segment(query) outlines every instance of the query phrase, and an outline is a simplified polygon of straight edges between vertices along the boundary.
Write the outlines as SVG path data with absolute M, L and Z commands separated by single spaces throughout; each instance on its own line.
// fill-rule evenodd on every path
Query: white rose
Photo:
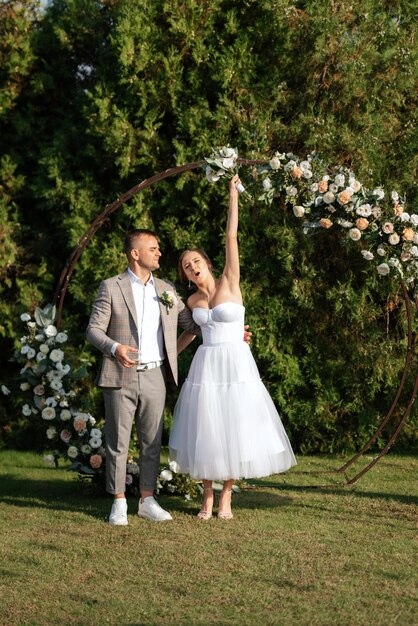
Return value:
M 352 222 L 339 218 L 336 222 L 344 228 L 352 228 L 353 224 Z
M 378 254 L 383 257 L 384 255 L 385 257 L 386 253 L 385 249 L 379 246 L 377 249 L 377 254 Z
M 36 359 L 38 363 L 46 359 L 46 354 L 39 352 L 36 357 Z
M 223 157 L 222 164 L 225 169 L 230 169 L 234 167 L 236 163 L 236 156 L 232 155 L 232 156 L 224 158 Z
M 68 338 L 67 334 L 63 332 L 60 332 L 56 335 L 55 340 L 58 343 L 65 343 L 68 339 Z
M 344 187 L 345 183 L 345 177 L 343 174 L 339 174 L 335 176 L 335 184 L 340 187 Z
M 399 243 L 400 239 L 399 235 L 396 233 L 394 233 L 390 235 L 388 240 L 391 245 L 396 245 Z
M 318 183 L 313 183 L 310 188 L 311 191 L 313 192 L 317 192 L 318 190 Z
M 418 256 L 418 247 L 416 246 L 412 246 L 410 250 L 410 254 L 414 256 Z
M 350 228 L 349 234 L 350 238 L 354 241 L 358 241 L 361 237 L 361 232 L 360 230 L 356 228 L 352 228 L 351 230 Z
M 72 459 L 76 458 L 78 455 L 78 450 L 76 447 L 72 445 L 73 446 L 69 446 L 67 452 L 67 456 Z
M 270 168 L 274 170 L 277 170 L 281 168 L 281 164 L 280 159 L 276 156 L 274 156 L 269 162 Z
M 22 313 L 20 317 L 21 321 L 26 322 L 30 321 L 31 320 L 31 316 L 27 313 Z
M 327 204 L 331 204 L 335 199 L 335 194 L 329 191 L 323 195 L 323 202 Z
M 91 447 L 87 444 L 85 444 L 81 446 L 81 452 L 86 455 L 89 455 L 92 451 Z
M 32 348 L 30 346 L 27 352 L 27 357 L 29 360 L 34 358 L 36 354 L 36 351 Z
M 49 381 L 62 379 L 60 378 L 62 377 L 61 373 L 55 370 L 49 370 L 51 371 L 47 372 L 46 377 L 47 377 Z
M 286 191 L 287 195 L 292 197 L 293 196 L 297 195 L 298 192 L 296 187 L 292 186 L 288 186 L 286 189 Z
M 307 170 L 311 170 L 311 166 L 312 167 L 310 162 L 306 160 L 300 162 L 300 167 L 303 171 Z
M 223 146 L 220 150 L 219 154 L 223 157 L 230 158 L 237 158 L 238 155 L 235 149 L 231 147 L 227 146 Z
M 172 472 L 177 473 L 179 468 L 179 466 L 177 462 L 175 461 L 169 461 L 169 467 Z
M 349 188 L 355 193 L 359 191 L 361 187 L 362 186 L 360 182 L 353 178 L 350 178 L 349 181 Z
M 385 194 L 383 189 L 381 188 L 375 188 L 372 193 L 376 196 L 379 200 L 384 198 Z
M 41 414 L 43 419 L 47 420 L 51 420 L 55 418 L 56 414 L 55 408 L 51 407 L 52 406 L 48 406 L 43 409 Z
M 160 479 L 162 480 L 171 481 L 173 478 L 173 474 L 170 470 L 166 469 L 165 469 L 161 471 L 160 475 Z
M 413 225 L 418 225 L 418 214 L 411 214 L 410 216 L 410 220 Z
M 329 191 L 333 193 L 336 193 L 338 190 L 338 185 L 331 183 L 328 188 Z
M 35 335 L 35 340 L 40 342 L 43 341 L 44 341 L 45 336 L 42 334 L 39 334 Z
M 383 276 L 389 274 L 390 270 L 389 265 L 386 263 L 381 263 L 377 268 L 378 273 Z
M 27 354 L 30 348 L 30 346 L 26 344 L 27 345 L 25 345 L 21 348 L 20 353 L 24 355 Z
M 31 385 L 27 382 L 24 382 L 20 384 L 20 389 L 23 391 L 27 391 L 31 389 Z
M 369 204 L 364 204 L 359 207 L 358 208 L 356 211 L 357 214 L 363 217 L 368 217 L 371 215 L 372 211 L 371 205 Z
M 50 387 L 55 391 L 59 391 L 63 388 L 63 384 L 61 380 L 57 379 L 50 382 Z
M 312 178 L 313 174 L 311 170 L 307 169 L 305 169 L 304 171 L 303 169 L 302 176 L 303 178 L 308 179 Z
M 2 393 L 7 396 L 8 395 L 12 392 L 4 385 L 2 385 L 1 388 Z
M 27 404 L 24 404 L 22 408 L 22 414 L 25 416 L 30 416 L 32 413 L 31 407 Z
M 361 253 L 366 260 L 372 260 L 374 257 L 373 253 L 367 250 L 362 250 Z
M 401 223 L 402 222 L 406 222 L 410 221 L 410 217 L 409 213 L 405 212 L 403 212 L 400 216 Z
M 93 448 L 95 449 L 100 447 L 102 444 L 102 439 L 100 438 L 95 437 L 91 437 L 89 441 L 89 445 Z
M 102 433 L 100 429 L 96 428 L 92 428 L 90 432 L 90 436 L 94 438 L 102 438 Z
M 60 413 L 60 418 L 62 421 L 66 421 L 70 419 L 71 417 L 71 412 L 67 409 L 63 409 Z
M 60 349 L 53 349 L 50 353 L 49 357 L 51 360 L 52 361 L 56 363 L 61 362 L 64 357 L 64 352 Z
M 56 336 L 58 332 L 56 327 L 53 325 L 48 325 L 44 330 L 45 335 L 48 337 L 54 337 Z
M 269 177 L 266 177 L 263 181 L 263 183 L 262 184 L 264 189 L 267 190 L 271 189 L 272 185 L 271 181 Z
M 391 197 L 394 202 L 397 203 L 399 199 L 399 195 L 396 191 L 392 191 L 391 193 Z
M 305 210 L 303 206 L 294 206 L 293 208 L 293 212 L 295 216 L 299 218 L 303 217 Z
M 44 463 L 50 466 L 53 466 L 55 463 L 54 457 L 52 454 L 48 454 L 43 456 Z
M 40 352 L 47 354 L 48 353 L 50 349 L 48 345 L 46 344 L 42 344 L 39 348 Z
M 51 396 L 46 399 L 45 402 L 47 406 L 50 406 L 54 408 L 57 406 L 57 402 L 55 398 Z
M 70 365 L 66 364 L 64 367 L 61 362 L 57 362 L 55 368 L 60 372 L 61 376 L 62 377 L 66 375 L 70 372 L 71 369 Z
M 53 425 L 46 430 L 46 434 L 47 438 L 51 440 L 52 439 L 55 437 L 56 433 L 57 432 L 55 427 Z

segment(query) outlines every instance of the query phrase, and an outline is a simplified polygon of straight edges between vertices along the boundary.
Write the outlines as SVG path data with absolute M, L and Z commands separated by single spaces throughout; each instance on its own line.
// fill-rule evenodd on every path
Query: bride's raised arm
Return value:
M 231 290 L 239 289 L 240 273 L 238 245 L 237 232 L 238 234 L 238 193 L 236 186 L 240 181 L 237 174 L 229 182 L 229 207 L 226 231 L 226 260 L 223 275 L 227 281 Z

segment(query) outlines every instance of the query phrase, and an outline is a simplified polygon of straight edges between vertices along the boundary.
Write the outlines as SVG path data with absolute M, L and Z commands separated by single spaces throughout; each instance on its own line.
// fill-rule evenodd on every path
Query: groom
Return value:
M 166 390 L 165 379 L 177 380 L 177 354 L 191 342 L 200 329 L 193 321 L 189 310 L 175 293 L 172 285 L 153 276 L 152 272 L 158 269 L 161 254 L 157 235 L 150 230 L 136 229 L 127 234 L 124 245 L 129 267 L 124 273 L 103 281 L 93 306 L 87 330 L 87 339 L 104 354 L 98 385 L 103 389 L 105 412 L 106 459 L 106 490 L 115 496 L 109 518 L 110 525 L 128 525 L 127 504 L 125 496 L 126 467 L 133 420 L 135 420 L 140 446 L 140 496 L 138 516 L 157 521 L 172 520 L 171 514 L 161 508 L 153 496 L 157 484 Z M 186 331 L 177 339 L 177 324 Z

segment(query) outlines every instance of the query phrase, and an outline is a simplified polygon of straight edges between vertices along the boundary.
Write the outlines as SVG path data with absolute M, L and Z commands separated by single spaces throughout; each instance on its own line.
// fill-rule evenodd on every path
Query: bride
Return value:
M 244 308 L 242 302 L 237 234 L 238 228 L 238 176 L 234 176 L 229 182 L 229 207 L 226 234 L 226 263 L 220 280 L 213 277 L 211 261 L 204 251 L 197 249 L 183 251 L 179 263 L 182 277 L 194 283 L 197 289 L 188 299 L 187 303 L 195 321 L 202 329 L 203 344 L 197 350 L 174 410 L 173 426 L 169 441 L 170 457 L 177 465 L 177 471 L 203 481 L 204 489 L 202 508 L 198 514 L 199 520 L 211 519 L 214 501 L 212 480 L 224 481 L 219 501 L 218 518 L 229 519 L 233 517 L 231 510 L 231 495 L 234 479 L 261 477 L 285 471 L 297 463 L 287 436 L 273 402 L 262 381 L 249 347 L 242 339 L 244 327 Z

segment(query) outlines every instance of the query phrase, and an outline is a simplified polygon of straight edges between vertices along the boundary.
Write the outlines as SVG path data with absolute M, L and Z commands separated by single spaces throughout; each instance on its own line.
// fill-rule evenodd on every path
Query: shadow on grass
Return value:
M 49 479 L 44 480 L 19 477 L 12 474 L 3 474 L 0 479 L 0 499 L 2 503 L 20 507 L 52 509 L 50 510 L 81 512 L 96 518 L 102 519 L 109 506 L 110 497 L 105 495 L 101 497 L 89 497 L 84 486 L 75 479 L 71 481 L 55 479 Z
M 358 487 L 352 486 L 326 484 L 320 485 L 296 485 L 288 483 L 284 483 L 280 484 L 276 482 L 268 481 L 258 482 L 260 481 L 251 481 L 257 487 L 264 487 L 298 493 L 305 492 L 313 492 L 325 495 L 328 494 L 340 496 L 344 496 L 348 495 L 362 498 L 388 500 L 395 500 L 403 504 L 407 504 L 418 505 L 418 497 L 411 495 L 398 494 L 373 491 L 360 491 Z M 325 474 L 328 472 L 318 472 L 318 474 Z

